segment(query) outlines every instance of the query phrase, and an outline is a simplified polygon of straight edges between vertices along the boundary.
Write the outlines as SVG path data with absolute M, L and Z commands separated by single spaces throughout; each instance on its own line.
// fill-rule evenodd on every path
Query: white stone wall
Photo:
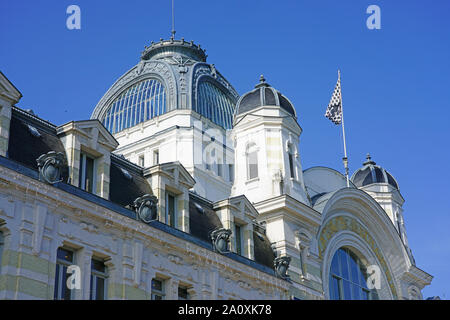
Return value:
M 301 129 L 293 118 L 278 107 L 262 107 L 246 115 L 237 117 L 235 126 L 233 130 L 233 137 L 235 145 L 236 176 L 231 195 L 238 195 L 245 194 L 251 202 L 257 202 L 284 194 L 287 194 L 307 205 L 308 201 L 304 187 L 302 168 L 298 151 Z M 247 149 L 250 144 L 255 144 L 258 155 L 258 177 L 254 179 L 248 179 L 247 158 Z M 294 178 L 291 178 L 288 153 L 288 144 L 292 145 L 294 165 Z
M 220 160 L 230 163 L 234 158 L 234 151 L 229 147 L 225 149 L 219 141 L 226 141 L 226 131 L 190 110 L 175 110 L 168 113 L 113 135 L 119 143 L 119 147 L 113 153 L 121 154 L 134 163 L 139 164 L 139 157 L 144 156 L 144 166 L 149 167 L 155 165 L 154 158 L 154 151 L 159 150 L 159 163 L 164 163 L 178 161 L 186 168 L 196 181 L 194 189 L 199 195 L 213 201 L 225 199 L 229 197 L 231 190 L 231 184 L 227 166 L 223 166 L 222 177 L 218 176 L 217 165 L 212 165 L 210 171 L 205 168 L 205 147 L 212 143 L 217 151 L 221 151 Z M 211 135 L 216 138 L 216 142 L 211 142 Z M 220 135 L 224 139 L 219 139 Z

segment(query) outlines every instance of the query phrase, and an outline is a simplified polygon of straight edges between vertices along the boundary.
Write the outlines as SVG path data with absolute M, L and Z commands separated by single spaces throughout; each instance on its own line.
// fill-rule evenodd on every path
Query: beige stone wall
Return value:
M 55 274 L 56 254 L 58 247 L 64 246 L 75 249 L 75 264 L 81 268 L 82 285 L 81 290 L 75 290 L 74 299 L 89 299 L 90 262 L 93 256 L 104 259 L 108 269 L 108 299 L 150 299 L 152 278 L 157 277 L 165 280 L 166 298 L 177 299 L 178 285 L 188 286 L 192 299 L 288 299 L 289 283 L 186 241 L 97 205 L 86 201 L 41 182 L 21 175 L 0 165 L 0 223 L 5 239 L 0 272 L 0 299 L 53 299 Z

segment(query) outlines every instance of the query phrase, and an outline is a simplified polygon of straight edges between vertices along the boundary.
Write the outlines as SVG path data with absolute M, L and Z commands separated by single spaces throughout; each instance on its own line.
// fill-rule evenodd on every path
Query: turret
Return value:
M 250 201 L 257 202 L 286 194 L 304 203 L 308 203 L 304 185 L 302 169 L 300 160 L 299 141 L 302 130 L 298 123 L 295 109 L 292 103 L 283 95 L 267 83 L 262 75 L 260 81 L 253 90 L 241 96 L 237 103 L 233 123 L 233 136 L 235 147 L 235 181 L 232 192 L 233 195 L 245 194 Z

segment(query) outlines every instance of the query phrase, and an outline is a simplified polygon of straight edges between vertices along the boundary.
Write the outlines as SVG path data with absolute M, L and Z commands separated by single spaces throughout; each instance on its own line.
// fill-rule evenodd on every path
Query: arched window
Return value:
M 293 145 L 289 143 L 288 146 L 288 157 L 290 173 L 290 177 L 294 179 L 295 178 L 295 174 L 294 157 L 294 150 L 292 146 Z
M 247 160 L 247 179 L 249 180 L 254 179 L 258 177 L 258 152 L 256 144 L 252 143 L 247 146 L 246 156 Z
M 377 300 L 378 296 L 375 289 L 369 290 L 366 282 L 367 278 L 366 273 L 366 269 L 359 258 L 351 251 L 346 248 L 340 248 L 335 254 L 332 260 L 329 279 L 330 299 L 335 300 Z
M 232 121 L 235 104 L 224 92 L 211 82 L 207 81 L 202 81 L 198 86 L 197 104 L 194 110 L 219 125 L 226 129 L 231 129 L 232 125 Z
M 166 93 L 165 89 L 162 83 L 155 79 L 148 79 L 140 82 L 127 89 L 118 97 L 114 101 L 110 106 L 102 121 L 105 127 L 112 133 L 117 133 L 127 128 L 132 127 L 140 123 L 151 119 L 167 112 Z

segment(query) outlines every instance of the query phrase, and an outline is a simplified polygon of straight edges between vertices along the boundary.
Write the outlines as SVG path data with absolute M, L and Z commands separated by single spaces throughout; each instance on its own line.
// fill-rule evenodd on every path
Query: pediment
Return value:
M 240 212 L 253 218 L 253 219 L 257 217 L 259 214 L 258 212 L 252 204 L 247 198 L 244 194 L 240 196 L 234 197 L 229 199 L 231 205 L 232 205 L 238 208 Z
M 57 130 L 58 135 L 61 134 L 68 134 L 72 132 L 75 132 L 84 136 L 88 139 L 93 146 L 100 144 L 111 151 L 115 150 L 119 144 L 115 138 L 112 135 L 99 121 L 94 119 L 94 120 L 73 121 L 66 124 L 58 127 Z
M 190 174 L 180 162 L 176 161 L 177 162 L 171 162 L 158 165 L 164 173 L 168 176 L 173 178 L 175 184 L 180 184 L 180 183 L 185 185 L 189 188 L 191 188 L 195 185 L 196 181 L 194 179 Z

